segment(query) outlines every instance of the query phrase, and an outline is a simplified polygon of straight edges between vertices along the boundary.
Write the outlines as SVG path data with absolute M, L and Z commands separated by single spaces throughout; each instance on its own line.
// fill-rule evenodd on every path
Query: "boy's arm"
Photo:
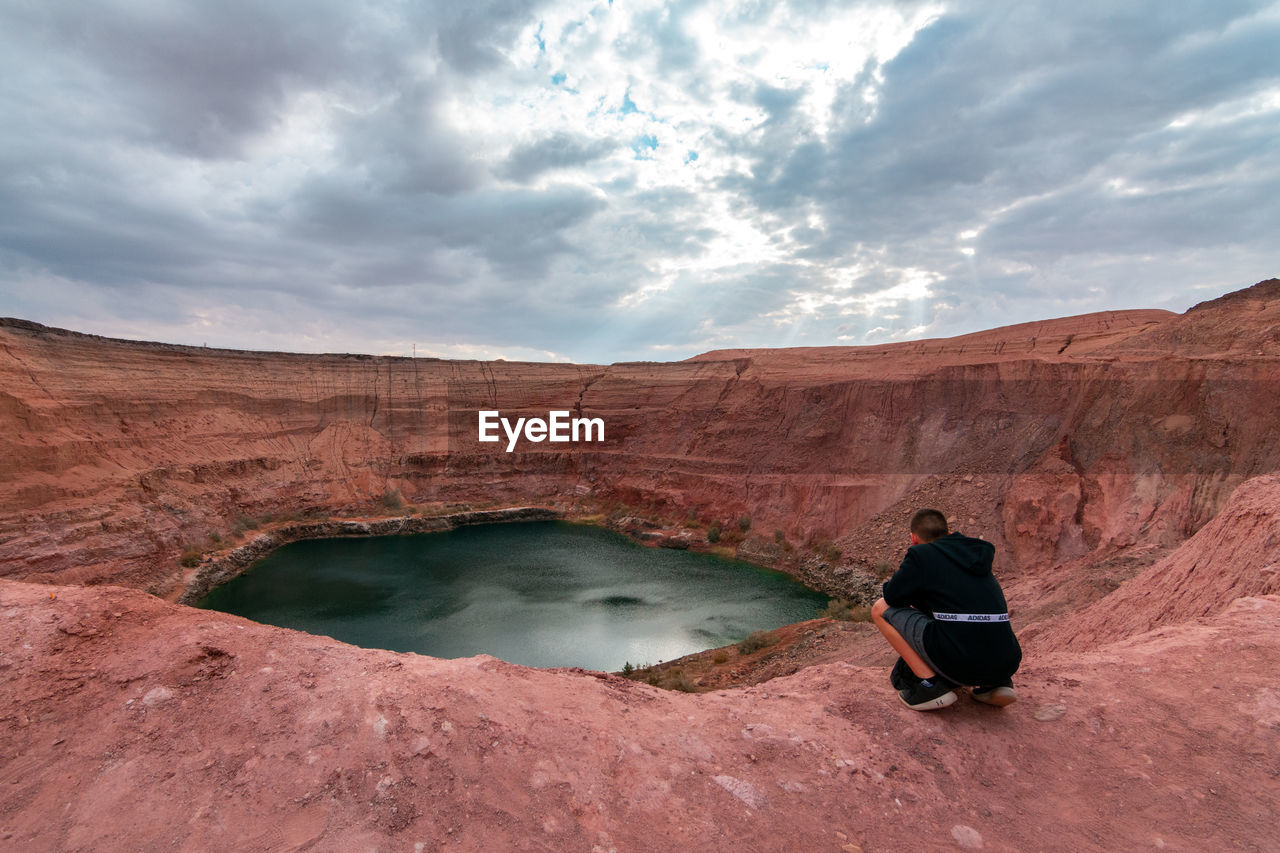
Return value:
M 908 550 L 899 568 L 891 578 L 883 584 L 882 595 L 887 604 L 894 607 L 913 606 L 924 587 L 923 571 L 917 563 L 911 550 Z

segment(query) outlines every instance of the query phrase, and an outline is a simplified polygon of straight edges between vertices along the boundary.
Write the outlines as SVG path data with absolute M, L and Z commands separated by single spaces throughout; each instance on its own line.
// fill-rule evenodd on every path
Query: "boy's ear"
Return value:
M 910 541 L 912 545 L 916 545 L 921 544 L 921 541 L 917 534 L 911 531 L 910 536 Z

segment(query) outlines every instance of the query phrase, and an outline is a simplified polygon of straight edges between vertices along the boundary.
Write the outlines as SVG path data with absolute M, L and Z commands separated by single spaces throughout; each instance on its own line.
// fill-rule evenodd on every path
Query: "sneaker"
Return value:
M 953 685 L 948 681 L 940 676 L 935 676 L 932 685 L 928 687 L 918 683 L 909 688 L 898 691 L 898 695 L 903 704 L 912 710 L 923 711 L 941 709 L 954 703 L 958 698 Z
M 999 685 L 976 686 L 971 690 L 971 695 L 974 700 L 997 707 L 1005 707 L 1017 701 L 1017 696 L 1010 681 Z
M 906 690 L 918 684 L 920 679 L 912 672 L 903 659 L 899 657 L 890 674 L 890 681 L 895 690 Z

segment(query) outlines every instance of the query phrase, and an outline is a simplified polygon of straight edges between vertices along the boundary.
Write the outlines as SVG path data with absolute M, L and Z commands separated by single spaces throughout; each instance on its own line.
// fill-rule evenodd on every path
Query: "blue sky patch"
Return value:
M 636 155 L 636 159 L 643 159 L 647 158 L 649 152 L 657 149 L 659 144 L 658 138 L 650 133 L 636 137 L 633 141 L 631 146 Z

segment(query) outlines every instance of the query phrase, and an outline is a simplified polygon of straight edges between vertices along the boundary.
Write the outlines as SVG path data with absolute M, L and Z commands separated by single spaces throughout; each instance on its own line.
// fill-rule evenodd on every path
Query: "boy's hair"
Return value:
M 923 543 L 928 543 L 948 534 L 948 526 L 945 516 L 939 510 L 926 508 L 917 510 L 913 515 L 910 524 L 910 531 L 916 535 Z

